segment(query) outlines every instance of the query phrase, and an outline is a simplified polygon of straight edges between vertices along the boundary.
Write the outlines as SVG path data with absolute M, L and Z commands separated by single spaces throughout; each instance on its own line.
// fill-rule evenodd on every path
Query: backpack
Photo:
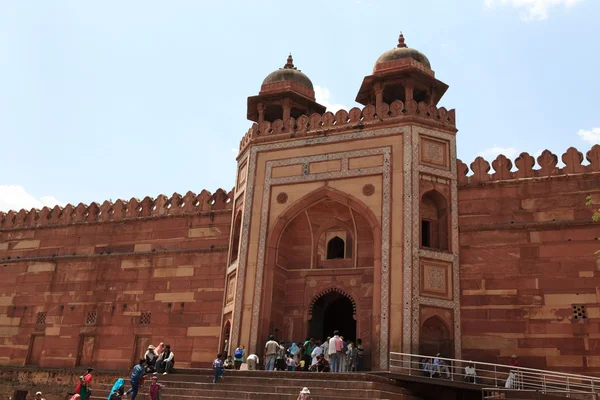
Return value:
M 234 355 L 235 358 L 242 358 L 243 354 L 243 351 L 242 350 L 238 348 L 235 352 Z

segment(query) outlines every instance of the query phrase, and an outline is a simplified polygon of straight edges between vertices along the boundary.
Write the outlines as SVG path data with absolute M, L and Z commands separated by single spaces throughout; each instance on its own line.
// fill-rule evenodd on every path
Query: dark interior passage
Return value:
M 335 330 L 338 330 L 345 340 L 350 340 L 354 342 L 356 338 L 356 321 L 353 316 L 354 311 L 352 302 L 348 297 L 336 292 L 331 292 L 318 299 L 313 307 L 312 318 L 309 322 L 309 336 L 318 339 L 323 340 L 332 335 Z

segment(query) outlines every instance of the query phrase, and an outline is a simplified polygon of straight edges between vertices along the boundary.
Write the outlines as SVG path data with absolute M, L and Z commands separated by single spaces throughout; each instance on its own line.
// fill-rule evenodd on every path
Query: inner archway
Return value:
M 312 317 L 309 323 L 309 336 L 316 339 L 325 340 L 327 337 L 332 336 L 335 330 L 339 331 L 341 336 L 346 340 L 350 340 L 354 342 L 356 339 L 356 325 L 354 304 L 350 298 L 336 291 L 332 291 L 320 297 L 314 304 L 312 308 Z
M 439 353 L 444 357 L 453 357 L 453 341 L 448 326 L 438 316 L 434 316 L 427 319 L 422 325 L 420 337 L 420 349 L 419 353 L 424 355 L 433 356 Z

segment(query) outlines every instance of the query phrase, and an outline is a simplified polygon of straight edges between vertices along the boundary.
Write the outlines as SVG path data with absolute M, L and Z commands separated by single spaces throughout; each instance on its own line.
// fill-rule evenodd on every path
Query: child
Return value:
M 287 368 L 288 371 L 295 371 L 297 364 L 294 358 L 290 355 L 291 356 L 288 356 L 286 360 Z
M 157 376 L 153 376 L 151 385 L 149 387 L 150 400 L 160 400 L 160 392 L 163 388 L 162 385 L 158 384 L 158 378 Z
M 230 355 L 225 361 L 224 364 L 224 368 L 227 369 L 233 369 L 234 367 L 234 363 Z
M 213 383 L 217 383 L 219 378 L 224 378 L 224 367 L 222 359 L 222 354 L 219 353 L 213 363 L 214 376 Z

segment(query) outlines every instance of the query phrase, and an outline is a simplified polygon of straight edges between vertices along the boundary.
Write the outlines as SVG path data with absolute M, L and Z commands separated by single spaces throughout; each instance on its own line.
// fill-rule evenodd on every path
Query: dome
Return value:
M 286 81 L 292 81 L 297 83 L 311 90 L 314 90 L 313 85 L 310 79 L 302 72 L 294 67 L 292 55 L 290 54 L 284 67 L 277 70 L 269 74 L 263 81 L 262 85 L 265 85 L 277 82 Z
M 374 71 L 376 70 L 378 65 L 384 63 L 406 58 L 411 58 L 419 62 L 429 69 L 431 69 L 430 63 L 427 57 L 422 53 L 415 49 L 408 48 L 404 41 L 404 37 L 401 33 L 399 37 L 399 42 L 396 48 L 387 51 L 382 54 L 377 60 L 374 67 Z

